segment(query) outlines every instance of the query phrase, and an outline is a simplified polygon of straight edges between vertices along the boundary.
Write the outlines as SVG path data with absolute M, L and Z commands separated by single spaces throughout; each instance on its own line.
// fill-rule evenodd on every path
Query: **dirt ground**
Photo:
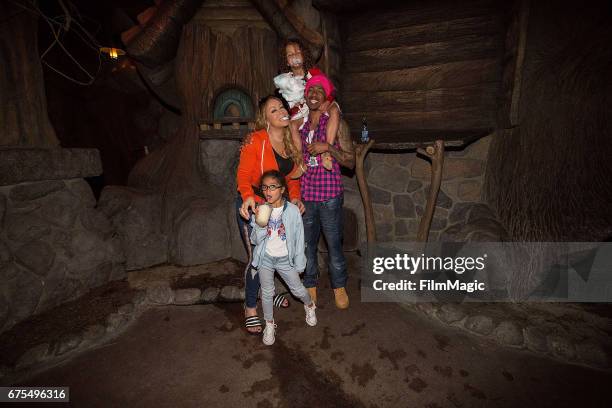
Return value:
M 337 310 L 333 303 L 333 293 L 324 280 L 319 296 L 318 325 L 314 328 L 305 326 L 303 306 L 294 299 L 289 309 L 276 310 L 277 342 L 269 347 L 262 345 L 260 337 L 246 335 L 242 327 L 241 304 L 202 305 L 157 307 L 146 312 L 128 330 L 110 343 L 79 355 L 70 361 L 40 374 L 21 385 L 40 386 L 70 386 L 71 407 L 330 407 L 556 407 L 612 407 L 612 396 L 609 392 L 612 374 L 557 362 L 522 351 L 507 349 L 449 327 L 442 326 L 390 303 L 360 303 L 355 278 L 349 291 L 352 296 L 349 310 Z
M 19 357 L 30 348 L 42 343 L 51 343 L 66 335 L 81 333 L 86 327 L 96 324 L 104 325 L 108 315 L 117 311 L 120 306 L 131 302 L 136 292 L 125 280 L 114 281 L 90 290 L 84 295 L 78 298 L 50 309 L 40 314 L 31 316 L 0 335 L 0 364 L 12 366 Z

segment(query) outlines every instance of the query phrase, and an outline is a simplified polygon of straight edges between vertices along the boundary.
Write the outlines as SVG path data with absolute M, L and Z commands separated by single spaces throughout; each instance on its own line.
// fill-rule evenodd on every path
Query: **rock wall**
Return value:
M 200 164 L 206 175 L 211 195 L 206 199 L 194 201 L 186 207 L 180 217 L 174 236 L 168 237 L 161 232 L 161 217 L 163 200 L 160 195 L 117 186 L 106 187 L 102 193 L 98 208 L 111 221 L 125 250 L 126 270 L 135 270 L 169 262 L 178 265 L 196 265 L 231 257 L 240 260 L 246 260 L 246 253 L 238 231 L 235 212 L 236 184 L 235 176 L 239 157 L 239 141 L 203 140 L 200 144 Z M 378 237 L 381 241 L 414 240 L 425 202 L 430 176 L 430 164 L 413 153 L 373 153 L 366 158 L 366 167 L 374 206 Z M 462 151 L 449 151 L 446 156 L 444 175 L 430 234 L 430 240 L 438 240 L 441 236 L 452 238 L 469 233 L 463 228 L 470 215 L 470 209 L 481 202 L 481 191 L 487 152 L 492 135 L 475 142 Z M 360 195 L 355 176 L 343 176 L 345 188 L 345 207 L 356 214 L 360 242 L 365 242 L 365 223 Z M 442 234 L 448 228 L 450 234 Z
M 395 153 L 370 152 L 365 161 L 366 173 L 372 199 L 378 240 L 382 242 L 415 240 L 420 220 L 424 210 L 431 176 L 431 168 L 430 163 L 413 152 Z M 448 151 L 445 156 L 442 185 L 438 197 L 430 232 L 430 241 L 439 240 L 443 231 L 448 227 L 465 222 L 471 207 L 482 202 L 482 186 L 489 144 L 494 135 L 490 135 L 473 143 L 462 150 Z M 343 180 L 345 187 L 345 206 L 355 211 L 360 226 L 365 226 L 362 205 L 355 176 L 345 176 Z M 366 242 L 365 227 L 359 229 L 360 242 Z
M 165 234 L 162 228 L 164 199 L 161 194 L 122 186 L 106 186 L 102 192 L 98 207 L 103 214 L 110 219 L 125 252 L 126 270 L 136 270 L 166 263 L 185 266 L 202 264 L 231 257 L 241 260 L 246 260 L 246 254 L 238 232 L 235 209 L 236 189 L 235 176 L 238 162 L 240 142 L 224 140 L 201 140 L 200 145 L 200 166 L 207 177 L 206 182 L 209 193 L 205 199 L 194 200 L 186 204 L 178 216 L 172 237 Z
M 213 188 L 217 193 L 220 208 L 224 210 L 219 217 L 219 229 L 226 225 L 228 229 L 216 237 L 223 237 L 223 255 L 244 261 L 248 258 L 239 233 L 236 216 L 235 201 L 237 196 L 236 175 L 240 153 L 240 142 L 236 141 L 216 140 L 203 141 L 201 143 L 201 163 L 206 170 Z
M 9 183 L 31 177 L 33 173 L 26 169 L 28 174 L 15 170 L 12 179 L 4 179 L 0 191 L 0 331 L 4 331 L 26 318 L 81 295 L 91 288 L 102 285 L 108 281 L 125 277 L 123 250 L 106 215 L 96 208 L 96 201 L 89 185 L 81 178 L 69 178 L 66 167 L 59 163 L 45 163 L 46 168 L 60 170 L 39 175 L 47 180 Z M 67 154 L 97 165 L 85 170 L 88 166 L 78 166 L 76 173 L 91 173 L 93 168 L 101 166 L 96 151 L 82 151 L 76 149 L 47 157 L 62 157 Z M 6 149 L 0 157 L 3 162 L 16 154 Z M 25 149 L 17 149 L 20 156 L 25 153 Z M 57 180 L 59 174 L 66 178 Z

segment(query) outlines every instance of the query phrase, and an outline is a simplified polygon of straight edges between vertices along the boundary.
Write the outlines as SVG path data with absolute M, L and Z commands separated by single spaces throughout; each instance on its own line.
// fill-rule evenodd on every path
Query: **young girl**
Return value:
M 280 93 L 289 105 L 292 123 L 290 127 L 295 145 L 298 151 L 294 159 L 297 165 L 296 170 L 290 177 L 299 178 L 306 169 L 303 162 L 301 147 L 301 141 L 298 128 L 308 116 L 308 107 L 306 103 L 304 91 L 306 83 L 313 76 L 323 74 L 318 68 L 311 66 L 310 57 L 307 49 L 303 47 L 299 40 L 287 40 L 282 50 L 283 61 L 282 66 L 287 65 L 291 71 L 279 75 L 274 78 L 274 82 Z M 340 112 L 339 105 L 334 101 L 333 86 L 327 96 L 327 100 L 320 110 L 329 113 L 330 119 L 327 130 L 327 142 L 333 145 L 340 122 Z M 322 156 L 322 163 L 325 169 L 332 171 L 332 156 L 326 151 Z
M 274 279 L 274 274 L 276 270 L 286 283 L 293 294 L 303 302 L 306 316 L 306 323 L 310 326 L 315 326 L 317 322 L 315 310 L 316 306 L 299 278 L 299 273 L 304 271 L 306 263 L 304 241 L 304 229 L 300 212 L 296 206 L 285 199 L 287 187 L 285 178 L 276 169 L 262 173 L 260 186 L 268 205 L 272 207 L 271 215 L 266 227 L 259 226 L 256 221 L 256 215 L 252 216 L 251 223 L 252 227 L 251 240 L 254 245 L 252 265 L 257 268 L 261 284 L 263 313 L 266 324 L 263 334 L 263 344 L 272 345 L 275 341 L 275 332 L 276 326 L 273 315 L 273 297 L 275 292 Z M 258 208 L 255 213 L 260 213 Z

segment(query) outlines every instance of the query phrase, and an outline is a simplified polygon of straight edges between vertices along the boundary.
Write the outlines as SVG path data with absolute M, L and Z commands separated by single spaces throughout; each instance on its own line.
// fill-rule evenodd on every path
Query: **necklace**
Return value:
M 282 157 L 286 159 L 287 158 L 285 148 L 284 143 L 282 142 L 279 144 L 271 139 L 270 137 L 270 140 L 273 150 Z

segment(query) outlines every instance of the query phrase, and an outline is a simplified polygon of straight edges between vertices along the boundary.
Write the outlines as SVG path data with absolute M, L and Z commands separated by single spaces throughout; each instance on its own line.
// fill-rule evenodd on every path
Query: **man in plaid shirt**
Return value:
M 305 212 L 303 218 L 305 237 L 307 263 L 303 282 L 315 303 L 319 272 L 317 257 L 317 246 L 322 230 L 328 244 L 330 277 L 337 308 L 346 309 L 350 303 L 345 289 L 347 278 L 346 260 L 342 249 L 343 231 L 342 209 L 343 205 L 343 187 L 340 168 L 337 160 L 333 160 L 332 171 L 325 169 L 322 163 L 321 153 L 330 151 L 332 158 L 338 158 L 338 137 L 333 146 L 328 144 L 326 137 L 328 126 L 338 130 L 339 114 L 331 115 L 320 110 L 320 106 L 326 101 L 333 88 L 330 81 L 323 75 L 315 75 L 306 83 L 305 96 L 310 112 L 300 130 L 304 159 L 307 169 L 300 179 L 302 199 L 305 206 Z

